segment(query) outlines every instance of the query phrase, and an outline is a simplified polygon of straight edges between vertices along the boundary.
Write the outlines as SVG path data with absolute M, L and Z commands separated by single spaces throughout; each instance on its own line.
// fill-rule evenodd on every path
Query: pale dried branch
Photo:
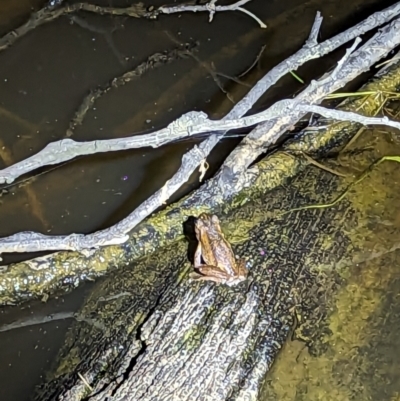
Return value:
M 335 92 L 363 72 L 368 71 L 372 65 L 384 57 L 399 44 L 400 38 L 398 31 L 400 27 L 399 19 L 385 27 L 359 49 L 351 55 L 347 51 L 345 58 L 341 60 L 333 72 L 325 76 L 319 81 L 315 81 L 295 98 L 300 105 L 303 101 L 309 104 L 319 104 L 329 93 Z M 307 113 L 297 108 L 297 103 L 292 103 L 287 110 L 287 115 L 261 124 L 253 129 L 226 159 L 218 174 L 220 178 L 219 186 L 226 180 L 231 180 L 234 176 L 240 183 L 240 175 L 244 174 L 249 165 L 286 131 L 300 120 Z M 239 186 L 234 188 L 238 190 Z
M 125 8 L 103 7 L 87 3 L 77 3 L 64 6 L 59 6 L 63 1 L 56 0 L 49 2 L 49 5 L 36 12 L 32 13 L 28 21 L 24 24 L 0 38 L 0 51 L 4 50 L 16 42 L 20 38 L 33 30 L 39 26 L 52 21 L 64 15 L 68 15 L 80 11 L 85 11 L 102 15 L 111 15 L 126 16 L 136 18 L 142 18 L 148 16 L 148 14 L 142 3 L 134 4 Z
M 29 232 L 24 234 L 25 238 L 19 237 L 18 249 L 32 250 L 55 249 L 73 249 L 81 251 L 99 246 L 124 242 L 127 238 L 126 233 L 161 205 L 189 178 L 199 164 L 204 162 L 208 155 L 224 134 L 218 132 L 183 156 L 182 164 L 177 173 L 158 191 L 141 205 L 128 217 L 109 229 L 103 230 L 87 236 L 74 234 L 67 237 L 48 237 Z M 242 101 L 237 104 L 224 120 L 216 123 L 221 123 L 220 128 L 225 123 L 232 127 L 232 121 L 250 121 L 249 118 L 253 118 L 252 123 L 254 123 L 254 116 L 240 120 L 236 119 L 246 113 L 269 85 L 271 76 L 267 75 L 256 85 Z M 363 68 L 369 63 L 370 66 L 390 51 L 390 46 L 394 47 L 399 41 L 400 32 L 398 25 L 392 24 L 387 28 L 381 31 L 377 36 L 389 44 L 385 47 L 381 45 L 373 46 L 369 53 L 364 55 Z M 9 242 L 6 246 L 13 252 L 17 250 Z M 287 114 L 288 102 L 283 109 Z M 358 24 L 356 31 L 361 29 Z M 15 240 L 16 236 L 8 237 Z M 297 111 L 293 114 L 302 114 Z M 302 102 L 297 102 L 303 106 Z
M 18 176 L 38 168 L 42 165 L 50 165 L 66 161 L 79 156 L 101 152 L 105 152 L 144 147 L 159 147 L 171 141 L 198 134 L 216 130 L 232 130 L 252 126 L 279 117 L 286 116 L 293 111 L 314 112 L 333 119 L 360 122 L 364 124 L 381 124 L 400 129 L 400 124 L 390 120 L 386 117 L 382 118 L 369 118 L 353 113 L 326 109 L 310 105 L 306 102 L 301 103 L 297 99 L 293 100 L 283 100 L 276 103 L 268 109 L 259 113 L 246 117 L 230 120 L 224 119 L 217 121 L 210 120 L 205 113 L 192 111 L 185 114 L 171 123 L 167 127 L 150 134 L 138 135 L 122 139 L 100 140 L 85 142 L 77 142 L 71 139 L 65 139 L 48 144 L 42 151 L 21 162 L 3 170 L 0 175 L 0 183 L 10 183 Z M 333 80 L 336 76 L 336 68 L 332 74 Z M 319 81 L 319 88 L 324 81 Z
M 230 11 L 240 11 L 248 15 L 256 21 L 257 21 L 261 28 L 267 28 L 267 25 L 260 19 L 252 13 L 246 9 L 241 7 L 252 0 L 240 0 L 235 3 L 230 5 L 222 6 L 216 5 L 217 0 L 212 0 L 206 4 L 202 5 L 189 5 L 185 4 L 174 6 L 162 6 L 158 8 L 153 12 L 155 17 L 156 16 L 161 13 L 164 14 L 169 14 L 187 12 L 209 12 L 209 22 L 212 22 L 214 14 L 217 12 Z
M 392 19 L 400 13 L 400 2 L 394 5 L 372 15 L 363 21 L 353 27 L 314 47 L 311 45 L 315 40 L 318 34 L 317 30 L 321 23 L 322 19 L 319 12 L 313 25 L 310 36 L 305 46 L 296 53 L 275 67 L 260 80 L 248 93 L 243 99 L 236 104 L 226 117 L 226 119 L 237 118 L 244 115 L 263 94 L 268 89 L 277 82 L 280 78 L 308 61 L 325 55 L 360 35 L 383 24 Z M 71 151 L 70 149 L 62 149 L 57 146 L 56 153 L 51 157 L 49 162 L 45 159 L 39 161 L 35 155 L 21 162 L 0 171 L 0 183 L 11 182 L 21 175 L 40 167 L 50 164 L 55 164 L 75 157 L 81 154 L 85 154 L 83 149 L 79 150 L 84 153 L 67 156 Z M 92 143 L 88 146 L 94 148 L 86 154 L 107 151 L 113 151 L 115 146 L 115 150 L 129 149 L 127 144 L 121 143 L 118 144 L 101 142 L 102 146 L 109 146 L 110 150 L 102 150 L 99 141 L 96 144 Z M 225 133 L 214 133 L 207 141 L 211 142 L 210 150 L 215 146 Z M 67 146 L 72 142 L 66 142 Z M 114 141 L 122 141 L 118 139 Z M 56 157 L 60 157 L 59 161 Z
M 48 236 L 33 232 L 23 232 L 0 239 L 0 254 L 7 252 L 28 252 L 48 250 L 73 250 L 82 252 L 83 250 L 97 248 L 101 246 L 120 244 L 129 239 L 128 233 L 144 218 L 167 200 L 181 185 L 180 177 L 181 167 L 177 174 L 158 191 L 129 216 L 110 228 L 87 235 L 75 234 L 67 236 Z M 327 109 L 323 107 L 308 104 L 304 102 L 300 104 L 298 99 L 278 101 L 267 110 L 254 115 L 234 120 L 226 120 L 214 121 L 206 120 L 204 113 L 190 112 L 189 121 L 198 121 L 197 125 L 186 125 L 184 129 L 205 132 L 210 130 L 210 126 L 216 129 L 233 129 L 239 127 L 254 125 L 262 121 L 274 119 L 278 116 L 284 116 L 293 111 L 305 114 L 309 112 L 317 113 L 325 117 L 343 121 L 351 121 L 365 124 L 381 124 L 400 129 L 400 122 L 391 121 L 387 118 L 367 117 L 351 112 Z M 184 155 L 182 166 L 186 167 L 188 163 L 193 164 L 193 157 L 198 155 L 205 160 L 200 144 L 200 148 L 196 147 Z M 336 76 L 336 69 L 332 72 L 332 76 Z M 183 117 L 175 122 L 176 124 L 180 121 Z
M 185 114 L 167 126 L 167 127 L 150 134 L 139 135 L 123 138 L 82 142 L 77 142 L 68 138 L 48 144 L 45 148 L 36 154 L 22 161 L 0 171 L 0 183 L 10 183 L 14 181 L 16 177 L 46 165 L 51 165 L 70 160 L 79 156 L 97 153 L 123 150 L 144 147 L 151 147 L 155 148 L 163 145 L 171 141 L 199 133 L 194 130 L 190 130 L 190 126 L 194 126 L 208 117 L 203 113 L 191 112 Z
M 129 216 L 110 228 L 87 235 L 77 234 L 72 234 L 68 236 L 48 236 L 33 232 L 23 232 L 1 239 L 0 254 L 6 252 L 34 252 L 40 250 L 73 250 L 81 252 L 88 256 L 92 253 L 86 250 L 102 246 L 120 244 L 125 242 L 129 237 L 125 234 L 128 232 L 160 206 L 175 192 L 179 189 L 186 175 L 188 169 L 194 171 L 201 162 L 205 160 L 204 154 L 208 154 L 211 150 L 205 146 L 205 141 L 198 147 L 196 146 L 182 157 L 182 165 L 175 175 L 159 190 L 144 202 L 132 213 Z
M 209 18 L 209 22 L 212 22 L 214 15 L 216 11 L 216 7 L 215 5 L 218 0 L 210 0 L 209 4 L 208 2 L 207 5 L 210 13 Z
M 318 11 L 315 19 L 308 39 L 305 44 L 305 47 L 311 48 L 317 46 L 318 44 L 318 37 L 323 19 L 323 18 L 320 12 Z

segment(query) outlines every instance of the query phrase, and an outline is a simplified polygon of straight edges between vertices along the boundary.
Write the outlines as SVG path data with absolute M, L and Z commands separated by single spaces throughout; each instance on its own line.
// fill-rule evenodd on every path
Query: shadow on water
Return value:
M 0 122 L 2 129 L 0 140 L 0 167 L 8 166 L 37 152 L 50 142 L 64 138 L 69 121 L 84 96 L 92 89 L 133 68 L 154 53 L 176 47 L 171 36 L 184 43 L 198 41 L 197 57 L 226 75 L 237 76 L 250 65 L 264 44 L 266 48 L 257 66 L 243 80 L 252 85 L 268 70 L 298 49 L 307 37 L 317 10 L 325 17 L 321 35 L 323 39 L 335 34 L 394 2 L 373 0 L 348 2 L 344 0 L 296 0 L 276 1 L 254 0 L 247 6 L 269 25 L 265 31 L 243 13 L 232 12 L 216 15 L 211 25 L 206 14 L 189 14 L 165 16 L 156 21 L 151 21 L 77 13 L 79 21 L 64 16 L 35 30 L 0 54 Z M 80 158 L 60 166 L 33 173 L 30 181 L 23 177 L 1 192 L 0 236 L 6 236 L 19 231 L 30 230 L 53 234 L 88 233 L 115 223 L 128 214 L 172 176 L 180 164 L 181 156 L 201 139 L 191 139 L 156 149 L 142 149 Z M 89 112 L 82 125 L 75 130 L 73 139 L 79 141 L 120 137 L 162 126 L 189 110 L 202 110 L 214 117 L 222 117 L 232 106 L 231 101 L 221 92 L 207 70 L 191 57 L 175 61 L 148 72 L 142 77 L 102 97 Z M 49 367 L 69 327 L 70 318 L 50 323 L 0 333 L 0 383 L 2 401 L 24 401 Z M 71 294 L 43 303 L 37 302 L 19 307 L 2 308 L 0 316 L 0 325 L 24 318 L 77 310 L 90 287 L 89 283 Z M 37 0 L 7 0 L 0 5 L 0 33 L 4 34 L 26 20 L 32 7 L 38 9 L 44 2 Z M 290 76 L 286 76 L 254 107 L 261 108 L 284 96 L 289 96 L 303 87 Z M 306 82 L 330 68 L 342 53 L 342 49 L 331 56 L 306 65 L 297 72 Z M 241 138 L 233 137 L 222 141 L 211 154 L 209 176 L 214 172 Z M 238 101 L 249 88 L 222 78 L 223 84 L 234 101 Z M 199 186 L 198 175 L 194 174 L 171 200 L 175 200 Z M 28 255 L 6 255 L 3 263 L 25 259 Z M 126 1 L 97 1 L 101 5 L 128 6 Z

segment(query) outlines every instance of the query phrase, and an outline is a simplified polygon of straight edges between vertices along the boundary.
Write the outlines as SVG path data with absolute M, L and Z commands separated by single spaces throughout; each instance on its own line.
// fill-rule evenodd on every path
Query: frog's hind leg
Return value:
M 195 252 L 194 259 L 194 267 L 197 268 L 201 266 L 202 265 L 201 261 L 201 257 L 202 249 L 201 242 L 199 242 Z
M 192 273 L 191 272 L 190 277 L 195 280 L 209 281 L 213 281 L 217 283 L 220 283 L 225 282 L 229 279 L 229 275 L 223 270 L 217 267 L 213 266 L 206 266 L 205 265 L 197 267 L 197 269 L 201 274 L 196 273 Z
M 219 279 L 215 277 L 205 276 L 195 273 L 191 273 L 190 276 L 191 279 L 197 281 L 211 281 L 216 283 L 220 283 L 224 280 Z

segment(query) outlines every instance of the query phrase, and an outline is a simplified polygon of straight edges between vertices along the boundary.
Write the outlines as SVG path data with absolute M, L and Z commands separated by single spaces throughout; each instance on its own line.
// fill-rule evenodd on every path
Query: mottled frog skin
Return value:
M 222 233 L 219 220 L 217 216 L 204 213 L 197 218 L 195 225 L 195 230 L 198 243 L 194 259 L 194 267 L 201 274 L 195 273 L 191 273 L 191 278 L 196 280 L 211 281 L 226 284 L 232 286 L 246 279 L 248 271 L 245 266 L 245 260 L 236 260 L 231 246 Z

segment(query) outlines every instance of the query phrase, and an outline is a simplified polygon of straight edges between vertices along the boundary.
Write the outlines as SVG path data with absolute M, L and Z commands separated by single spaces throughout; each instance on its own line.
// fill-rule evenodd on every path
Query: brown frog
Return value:
M 194 273 L 190 274 L 191 278 L 198 280 L 212 281 L 226 284 L 230 286 L 234 285 L 246 279 L 248 272 L 246 268 L 244 259 L 236 260 L 231 246 L 225 238 L 221 230 L 219 220 L 217 216 L 204 213 L 197 218 L 195 225 L 195 231 L 198 242 L 198 246 L 195 253 L 194 262 L 195 269 L 202 274 Z

